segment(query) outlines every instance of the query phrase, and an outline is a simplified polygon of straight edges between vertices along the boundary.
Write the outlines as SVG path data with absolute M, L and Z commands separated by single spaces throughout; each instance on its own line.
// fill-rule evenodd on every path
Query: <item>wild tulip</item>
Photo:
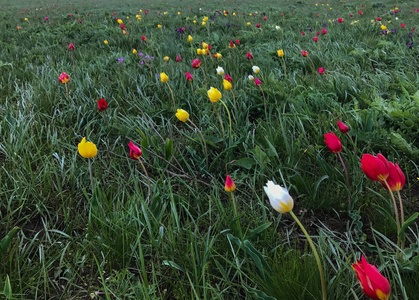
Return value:
M 319 40 L 319 38 L 317 37 L 313 37 L 313 40 L 316 42 L 320 41 Z
M 176 117 L 180 120 L 180 121 L 185 122 L 189 119 L 189 113 L 186 111 L 182 109 L 177 109 Z
M 346 125 L 340 121 L 338 121 L 338 125 L 339 129 L 341 132 L 341 133 L 345 134 L 350 131 L 350 128 Z
M 78 145 L 78 151 L 81 156 L 85 158 L 92 158 L 96 156 L 97 154 L 97 148 L 95 144 L 91 142 L 86 142 L 86 137 L 84 137 L 80 143 Z
M 404 24 L 400 24 L 401 27 L 404 28 L 407 26 Z
M 381 17 L 377 17 L 376 20 L 377 21 L 381 21 L 383 19 Z
M 293 209 L 294 203 L 293 199 L 289 194 L 287 190 L 278 185 L 274 184 L 274 182 L 269 180 L 264 188 L 264 190 L 267 195 L 271 205 L 275 210 L 281 213 L 285 213 L 289 212 Z
M 255 78 L 251 75 L 248 76 L 249 81 L 253 81 L 254 79 Z
M 74 51 L 75 47 L 74 47 L 73 43 L 70 43 L 68 47 L 69 49 L 69 51 Z
M 362 11 L 358 11 L 359 15 L 362 15 L 364 13 Z
M 66 83 L 70 82 L 70 78 L 68 74 L 64 72 L 62 73 L 61 73 L 59 77 L 59 81 L 64 84 L 66 84 Z
M 187 81 L 191 81 L 189 82 L 193 81 L 193 76 L 188 72 L 185 73 Z
M 389 281 L 385 277 L 381 275 L 377 268 L 367 262 L 364 256 L 362 256 L 360 261 L 352 265 L 352 267 L 356 275 L 357 279 L 360 284 L 363 291 L 370 299 L 377 300 L 388 300 L 390 296 L 391 292 Z
M 191 35 L 188 36 L 188 41 L 191 42 L 193 41 L 193 39 Z
M 353 14 L 350 14 L 350 17 L 353 17 Z
M 225 90 L 229 90 L 232 89 L 232 85 L 228 80 L 224 79 L 223 82 L 223 86 Z
M 164 83 L 168 81 L 169 79 L 169 77 L 163 72 L 161 73 L 160 74 L 160 78 L 162 83 Z
M 202 42 L 202 45 L 203 49 L 208 49 L 208 44 L 204 42 Z
M 253 55 L 251 53 L 247 52 L 246 56 L 247 58 L 247 59 L 251 60 L 249 59 L 253 59 Z
M 141 37 L 142 41 L 146 41 L 148 39 L 144 36 Z
M 131 158 L 136 160 L 140 158 L 142 155 L 142 150 L 131 141 L 130 141 L 128 145 L 130 150 L 130 156 Z
M 342 18 L 338 18 L 338 22 L 341 23 L 343 22 L 343 19 Z
M 125 28 L 126 28 L 124 24 L 121 24 L 120 27 L 123 31 Z
M 317 36 L 320 34 L 318 30 L 316 33 Z
M 231 83 L 233 80 L 230 76 L 231 75 L 226 74 L 224 78 L 226 78 L 224 79 Z
M 229 175 L 227 175 L 225 183 L 225 191 L 229 192 L 233 192 L 236 188 L 236 186 L 234 182 Z
M 402 190 L 403 189 L 405 182 L 405 176 L 404 174 L 397 163 L 393 164 L 392 162 L 388 162 L 387 167 L 388 165 L 389 171 L 389 175 L 386 180 L 388 184 L 388 187 L 382 180 L 382 184 L 384 188 L 389 189 L 393 192 Z
M 284 56 L 284 52 L 281 48 L 280 50 L 277 50 L 277 53 L 278 57 L 283 57 Z
M 236 38 L 235 42 L 238 46 L 240 43 L 241 42 L 237 39 Z
M 99 99 L 101 100 L 97 100 L 98 108 L 99 111 L 105 111 L 107 108 L 107 103 L 105 99 L 103 98 Z
M 191 65 L 194 69 L 198 69 L 201 65 L 201 61 L 197 59 L 194 59 L 191 64 Z
M 263 83 L 257 78 L 255 78 L 255 81 L 254 79 L 256 86 L 259 86 Z
M 266 15 L 263 19 L 265 22 L 267 19 Z
M 302 50 L 301 53 L 303 57 L 306 57 L 310 54 L 306 51 Z
M 325 73 L 325 69 L 323 68 L 319 68 L 318 70 L 319 74 L 324 74 Z
M 224 69 L 221 67 L 219 66 L 216 68 L 217 74 L 222 76 L 224 73 Z
M 182 60 L 181 55 L 177 55 L 176 58 L 176 62 L 181 62 Z
M 259 28 L 262 26 L 260 24 L 256 24 L 256 27 Z
M 370 180 L 377 181 L 382 181 L 386 180 L 389 175 L 389 171 L 388 162 L 386 158 L 383 155 L 379 154 L 376 156 L 374 156 L 370 154 L 364 154 L 361 159 L 361 167 L 364 173 Z
M 322 30 L 322 35 L 324 35 L 328 33 L 328 32 L 324 27 Z
M 213 87 L 211 87 L 209 91 L 208 89 L 208 95 L 211 102 L 218 102 L 222 97 L 222 96 L 219 90 Z
M 305 36 L 305 32 L 303 31 L 301 32 L 302 36 Z
M 229 44 L 229 48 L 234 49 L 236 46 L 230 39 Z
M 256 66 L 253 66 L 252 68 L 253 72 L 257 74 L 258 73 L 260 72 L 260 68 Z
M 197 51 L 197 55 L 202 55 L 203 54 L 203 50 L 198 48 Z
M 325 139 L 324 141 L 331 152 L 336 154 L 342 151 L 342 145 L 340 139 L 332 132 L 333 133 L 328 133 L 324 135 Z
M 223 56 L 219 53 L 217 53 L 214 55 L 217 59 L 221 59 L 222 57 Z
M 104 44 L 107 45 L 108 45 L 108 41 L 106 40 L 104 40 Z

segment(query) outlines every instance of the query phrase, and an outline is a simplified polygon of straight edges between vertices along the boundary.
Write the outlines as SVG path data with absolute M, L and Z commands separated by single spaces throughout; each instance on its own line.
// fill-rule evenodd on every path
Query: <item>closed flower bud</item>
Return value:
M 342 145 L 340 139 L 332 132 L 333 133 L 328 133 L 324 135 L 325 139 L 324 141 L 329 149 L 332 153 L 338 153 L 342 151 Z
M 281 213 L 286 213 L 292 210 L 293 208 L 294 202 L 292 198 L 289 194 L 287 190 L 278 185 L 274 184 L 273 181 L 268 181 L 264 189 L 269 199 L 271 206 L 277 211 Z
M 74 43 L 70 43 L 68 49 L 69 47 L 69 51 L 74 51 L 75 48 L 73 44 Z
M 361 167 L 364 173 L 370 180 L 377 181 L 382 181 L 386 180 L 389 175 L 389 171 L 388 162 L 384 156 L 380 154 L 377 155 L 377 157 L 370 154 L 364 154 L 361 159 Z
M 258 73 L 260 72 L 260 68 L 256 66 L 253 66 L 252 68 L 253 72 L 257 74 Z
M 160 72 L 160 76 L 161 82 L 165 83 L 166 82 L 170 79 L 169 78 L 163 71 L 161 74 Z
M 209 91 L 208 89 L 208 92 L 207 92 L 211 102 L 218 102 L 222 97 L 222 96 L 219 90 L 213 87 L 211 87 Z
M 97 100 L 98 108 L 99 111 L 105 111 L 107 108 L 107 103 L 105 99 L 103 98 L 99 99 L 101 100 Z
M 191 35 L 188 36 L 188 41 L 191 42 L 193 41 L 193 39 Z
M 227 74 L 224 76 L 225 80 L 226 80 L 231 83 L 233 80 L 230 75 Z
M 340 131 L 344 134 L 345 134 L 350 131 L 349 127 L 340 121 L 338 121 L 338 126 Z
M 167 63 L 170 59 L 168 56 L 165 56 L 164 59 Z
M 223 85 L 225 90 L 230 90 L 232 87 L 232 85 L 228 80 L 224 79 L 223 81 Z
M 248 51 L 246 56 L 248 60 L 249 58 L 249 60 L 252 59 L 253 59 L 253 55 L 250 53 Z
M 225 190 L 228 192 L 232 192 L 236 189 L 236 185 L 235 184 L 229 175 L 227 175 L 225 183 Z
M 78 145 L 78 151 L 81 156 L 85 158 L 92 158 L 96 156 L 97 154 L 97 148 L 95 144 L 91 142 L 86 142 L 86 137 L 84 137 L 80 143 Z
M 185 73 L 187 81 L 193 81 L 193 76 L 188 72 Z
M 254 79 L 256 86 L 259 86 L 263 83 L 257 78 L 255 78 L 255 81 Z
M 180 120 L 180 121 L 185 122 L 189 119 L 189 113 L 186 111 L 182 109 L 177 109 L 176 117 Z
M 284 56 L 284 52 L 281 48 L 280 50 L 277 50 L 278 57 L 283 57 Z
M 137 146 L 131 141 L 130 140 L 128 147 L 129 145 L 130 153 L 130 157 L 133 159 L 138 159 L 142 156 L 142 152 L 140 148 Z
M 223 75 L 224 73 L 224 69 L 222 67 L 218 66 L 216 69 L 218 75 Z

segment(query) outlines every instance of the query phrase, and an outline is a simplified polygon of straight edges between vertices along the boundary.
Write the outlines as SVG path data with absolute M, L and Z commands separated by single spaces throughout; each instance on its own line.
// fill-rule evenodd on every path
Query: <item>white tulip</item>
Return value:
M 286 213 L 292 210 L 293 208 L 294 202 L 292 198 L 289 194 L 287 190 L 278 185 L 274 184 L 273 181 L 268 181 L 266 186 L 264 188 L 265 192 L 267 195 L 269 199 L 271 206 L 277 211 L 281 213 Z
M 252 81 L 254 80 L 254 77 L 251 75 L 249 75 L 248 78 L 251 82 Z
M 257 74 L 258 73 L 260 72 L 260 68 L 256 66 L 253 66 L 252 68 L 253 72 Z
M 224 69 L 222 67 L 218 66 L 216 69 L 218 75 L 223 75 L 224 73 Z

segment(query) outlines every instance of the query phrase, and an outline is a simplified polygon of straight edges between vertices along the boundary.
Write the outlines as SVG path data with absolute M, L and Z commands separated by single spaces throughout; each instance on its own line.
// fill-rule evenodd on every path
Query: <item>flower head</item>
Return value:
M 160 74 L 160 78 L 162 83 L 164 83 L 168 81 L 169 79 L 169 77 L 163 72 L 161 73 Z
M 405 181 L 405 176 L 404 174 L 397 163 L 393 164 L 392 162 L 388 162 L 389 174 L 389 175 L 386 180 L 389 186 L 391 191 L 399 191 L 404 187 Z M 384 188 L 388 189 L 387 185 L 382 181 L 382 184 Z
M 233 192 L 236 188 L 236 186 L 233 180 L 231 179 L 230 175 L 227 175 L 225 183 L 225 190 L 228 192 Z
M 64 72 L 62 73 L 61 73 L 59 77 L 59 81 L 64 84 L 68 83 L 70 80 L 70 78 L 68 74 Z
M 158 24 L 157 26 L 160 30 L 162 27 L 162 25 Z
M 99 111 L 105 111 L 107 108 L 107 104 L 106 100 L 103 97 L 99 100 L 97 100 L 98 108 Z
M 221 59 L 222 58 L 222 54 L 218 53 L 217 53 L 213 55 L 215 56 L 214 57 L 218 58 L 216 59 Z
M 258 73 L 260 72 L 260 68 L 256 66 L 253 66 L 252 68 L 253 72 L 257 74 Z
M 148 39 L 144 36 L 141 37 L 142 41 L 146 41 Z
M 73 43 L 70 43 L 68 47 L 69 49 L 69 51 L 74 51 L 75 47 L 74 47 Z
M 257 78 L 254 79 L 256 86 L 259 86 L 263 83 Z
M 181 55 L 177 55 L 176 58 L 176 62 L 181 62 L 182 60 Z
M 168 56 L 165 56 L 164 59 L 164 61 L 168 62 L 170 59 Z
M 370 180 L 377 181 L 382 181 L 386 180 L 389 175 L 388 161 L 386 159 L 383 155 L 379 154 L 378 153 L 377 157 L 370 154 L 364 154 L 361 159 L 361 167 L 364 173 Z
M 208 89 L 208 92 L 207 92 L 211 102 L 218 102 L 222 97 L 222 96 L 219 90 L 213 87 L 211 87 L 209 91 Z
M 294 202 L 292 198 L 289 194 L 287 190 L 278 185 L 274 184 L 273 181 L 268 181 L 264 189 L 269 199 L 271 206 L 277 211 L 281 213 L 286 213 L 292 210 L 293 208 Z
M 228 80 L 224 79 L 223 81 L 223 85 L 225 90 L 230 90 L 232 88 L 232 84 Z
M 319 74 L 324 74 L 325 73 L 325 69 L 321 67 L 321 68 L 318 69 Z
M 338 126 L 340 131 L 344 134 L 345 134 L 350 131 L 349 127 L 340 121 L 338 121 Z
M 130 157 L 133 159 L 138 159 L 142 156 L 142 152 L 140 148 L 137 146 L 131 141 L 130 141 L 128 145 L 130 150 Z
M 86 142 L 86 137 L 84 137 L 80 143 L 78 145 L 78 151 L 81 156 L 85 158 L 92 158 L 96 156 L 97 154 L 97 148 L 95 144 L 91 142 Z
M 185 73 L 187 81 L 193 81 L 193 76 L 188 72 Z
M 277 50 L 278 57 L 283 57 L 284 56 L 284 52 L 281 48 L 280 50 Z
M 251 82 L 252 81 L 254 80 L 254 77 L 251 75 L 249 75 L 248 78 Z
M 199 49 L 198 47 L 197 51 L 197 55 L 202 55 L 203 53 L 202 49 Z
M 186 111 L 182 109 L 177 109 L 176 117 L 180 120 L 180 121 L 185 122 L 189 119 L 189 113 Z
M 188 41 L 191 42 L 193 41 L 193 39 L 191 35 L 188 36 Z
M 107 45 L 108 45 L 108 41 L 106 40 L 104 40 L 104 44 Z
M 324 35 L 328 33 L 328 31 L 324 28 L 322 28 L 322 35 Z
M 194 69 L 198 69 L 201 65 L 201 61 L 197 59 L 194 59 L 191 64 L 191 65 Z
M 222 76 L 224 73 L 224 69 L 221 67 L 219 66 L 216 68 L 217 74 Z
M 329 149 L 332 153 L 338 153 L 342 151 L 342 145 L 340 139 L 332 132 L 333 133 L 328 133 L 324 135 L 325 139 L 324 141 Z
M 301 53 L 303 57 L 306 57 L 310 54 L 306 51 L 302 50 Z
M 318 40 L 320 39 L 316 36 L 312 38 L 314 39 L 313 40 L 316 42 L 320 41 Z
M 231 39 L 229 42 L 229 48 L 230 48 L 234 49 L 236 46 L 232 41 Z
M 388 300 L 390 296 L 391 290 L 389 282 L 384 276 L 382 276 L 375 266 L 369 264 L 366 260 L 364 256 L 362 256 L 360 261 L 352 265 L 354 271 L 363 291 L 370 299 L 377 300 Z
M 224 76 L 225 80 L 226 80 L 231 83 L 233 80 L 230 75 L 227 74 Z

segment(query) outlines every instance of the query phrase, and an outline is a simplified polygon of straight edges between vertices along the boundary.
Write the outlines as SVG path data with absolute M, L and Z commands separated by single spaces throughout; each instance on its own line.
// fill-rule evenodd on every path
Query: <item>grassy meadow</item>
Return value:
M 290 213 L 279 213 L 273 209 L 263 187 L 271 180 L 288 190 L 294 202 L 293 212 L 307 230 L 317 250 L 324 273 L 327 299 L 367 299 L 351 266 L 364 255 L 391 284 L 391 299 L 419 299 L 419 227 L 417 221 L 419 206 L 419 5 L 413 1 L 218 1 L 114 1 L 106 0 L 0 1 L 0 240 L 0 299 L 224 299 L 297 300 L 324 299 L 317 261 L 305 235 Z M 406 181 L 394 194 L 364 174 L 360 160 L 366 154 L 383 154 L 388 161 L 399 164 Z M 84 137 L 98 147 L 94 158 L 81 157 L 78 146 Z M 342 151 L 333 154 L 325 143 L 325 134 L 333 132 L 341 139 Z M 132 160 L 128 144 L 132 142 L 142 150 L 141 158 Z M 222 101 L 210 101 L 208 91 L 212 86 L 220 91 Z M 183 122 L 176 117 L 177 108 L 189 112 L 189 121 Z M 225 191 L 226 175 L 236 183 L 234 192 Z M 346 135 L 339 130 L 338 120 L 351 128 Z M 232 77 L 232 89 L 225 89 L 224 75 Z M 208 55 L 199 55 L 197 49 L 205 49 L 203 42 L 210 45 Z M 97 99 L 105 98 L 108 108 L 99 110 Z M 64 84 L 58 80 L 64 71 L 71 80 Z M 198 69 L 191 65 L 194 59 L 201 60 Z M 188 82 L 186 71 L 194 77 Z M 216 72 L 223 67 L 223 76 Z

